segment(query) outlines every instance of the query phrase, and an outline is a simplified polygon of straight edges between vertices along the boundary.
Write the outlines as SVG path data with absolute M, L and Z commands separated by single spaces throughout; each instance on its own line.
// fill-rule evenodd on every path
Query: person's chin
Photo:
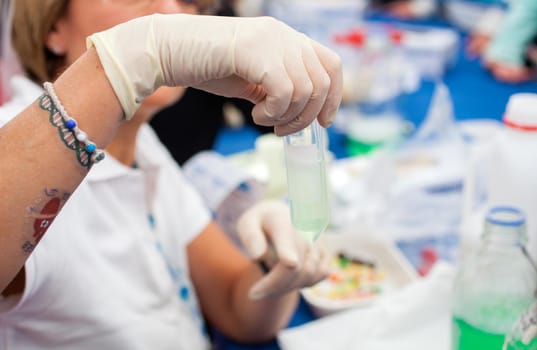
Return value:
M 168 87 L 162 87 L 157 89 L 154 93 L 146 98 L 141 105 L 133 119 L 142 122 L 147 122 L 153 118 L 159 111 L 171 105 L 179 100 L 182 96 L 184 94 L 185 88 L 181 87 L 176 87 L 172 88 Z
M 152 110 L 156 110 L 155 113 L 164 108 L 176 102 L 181 98 L 184 93 L 185 89 L 184 87 L 160 87 L 151 95 L 145 99 L 142 105 L 147 107 Z

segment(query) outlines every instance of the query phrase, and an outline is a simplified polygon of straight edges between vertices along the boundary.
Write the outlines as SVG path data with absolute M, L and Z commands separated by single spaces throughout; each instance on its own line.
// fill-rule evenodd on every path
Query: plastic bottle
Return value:
M 315 241 L 328 226 L 330 215 L 329 211 L 330 205 L 328 191 L 328 183 L 326 165 L 326 136 L 316 119 L 312 124 L 300 131 L 284 137 L 284 150 L 286 163 L 288 194 L 291 212 L 291 217 L 294 228 L 308 240 Z
M 506 127 L 504 131 L 499 137 L 494 168 L 494 175 L 491 179 L 490 185 L 489 200 L 490 205 L 497 205 L 501 203 L 510 203 L 522 209 L 527 214 L 527 231 L 529 240 L 528 247 L 530 254 L 534 261 L 537 259 L 537 129 L 537 94 L 522 93 L 512 95 L 509 99 L 503 121 Z
M 537 287 L 537 272 L 525 249 L 526 240 L 525 223 L 525 215 L 521 210 L 511 207 L 494 207 L 487 214 L 480 246 L 476 252 L 465 259 L 461 265 L 455 282 L 454 297 L 452 309 L 452 350 L 501 350 L 504 343 L 505 335 L 509 333 L 513 325 L 519 316 L 534 300 Z
M 511 332 L 506 338 L 504 345 L 503 350 L 537 350 L 537 298 L 536 301 L 522 314 L 513 327 Z
M 511 96 L 507 105 L 503 120 L 503 128 L 495 140 L 478 151 L 474 156 L 468 167 L 468 173 L 464 182 L 463 239 L 470 245 L 474 244 L 476 237 L 472 237 L 472 233 L 482 220 L 488 208 L 506 203 L 517 207 L 523 210 L 527 216 L 528 251 L 533 260 L 537 262 L 537 112 L 537 94 L 527 93 L 518 93 Z

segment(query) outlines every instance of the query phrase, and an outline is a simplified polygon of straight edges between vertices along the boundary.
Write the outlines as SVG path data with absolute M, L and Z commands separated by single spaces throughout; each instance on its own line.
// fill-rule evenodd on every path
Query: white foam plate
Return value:
M 374 263 L 376 267 L 386 273 L 386 278 L 385 285 L 381 293 L 373 296 L 359 299 L 347 300 L 336 300 L 313 293 L 311 288 L 305 288 L 300 291 L 316 316 L 320 317 L 344 310 L 353 307 L 364 307 L 369 305 L 385 295 L 411 284 L 419 278 L 418 274 L 394 244 L 388 241 L 371 237 L 364 237 L 356 234 L 348 233 L 328 233 L 323 236 L 324 243 L 329 253 L 336 255 L 341 252 L 352 258 L 356 258 Z

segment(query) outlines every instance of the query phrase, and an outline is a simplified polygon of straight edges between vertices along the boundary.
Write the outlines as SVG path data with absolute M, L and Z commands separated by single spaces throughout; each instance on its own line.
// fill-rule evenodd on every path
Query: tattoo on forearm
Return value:
M 48 94 L 44 93 L 39 99 L 39 104 L 40 108 L 49 112 L 49 120 L 51 124 L 57 128 L 60 137 L 64 144 L 71 150 L 75 151 L 77 160 L 80 165 L 88 169 L 94 164 L 89 154 L 85 150 L 84 144 L 77 140 L 73 132 L 65 127 L 65 124 L 59 112 L 54 103 Z
M 22 245 L 21 247 L 24 252 L 28 254 L 32 252 L 54 220 L 61 209 L 70 196 L 70 192 L 63 191 L 56 188 L 45 188 L 43 191 L 43 195 L 39 198 L 27 209 L 26 218 L 26 226 L 31 235 Z

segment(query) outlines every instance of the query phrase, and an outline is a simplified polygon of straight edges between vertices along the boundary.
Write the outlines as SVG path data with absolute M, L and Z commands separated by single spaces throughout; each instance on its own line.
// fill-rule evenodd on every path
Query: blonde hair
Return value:
M 58 19 L 65 14 L 69 1 L 67 0 L 13 0 L 14 4 L 14 8 L 12 28 L 12 44 L 15 51 L 23 68 L 29 77 L 38 83 L 54 80 L 54 75 L 59 73 L 59 69 L 64 65 L 64 58 L 55 54 L 46 47 L 46 42 L 48 34 Z M 213 13 L 219 4 L 219 0 L 196 0 L 194 2 L 200 11 L 204 13 Z
M 53 80 L 53 76 L 62 65 L 63 61 L 63 57 L 53 54 L 46 46 L 46 42 L 48 34 L 57 20 L 65 13 L 68 4 L 68 0 L 14 0 L 14 7 L 12 27 L 12 44 L 14 49 L 18 56 L 19 61 L 30 78 L 39 83 L 46 81 Z

